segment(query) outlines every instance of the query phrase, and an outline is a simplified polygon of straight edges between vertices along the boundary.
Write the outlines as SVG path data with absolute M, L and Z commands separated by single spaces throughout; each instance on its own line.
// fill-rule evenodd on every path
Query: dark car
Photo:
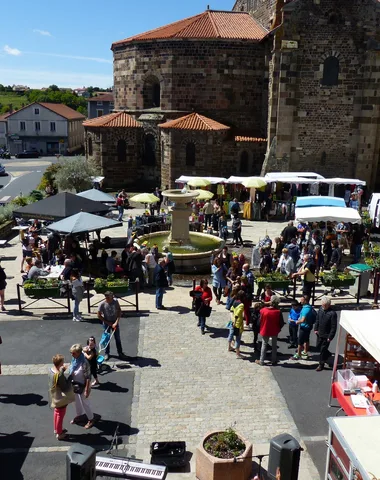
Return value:
M 26 151 L 26 150 L 22 152 L 15 155 L 16 158 L 39 158 L 40 155 L 38 151 Z

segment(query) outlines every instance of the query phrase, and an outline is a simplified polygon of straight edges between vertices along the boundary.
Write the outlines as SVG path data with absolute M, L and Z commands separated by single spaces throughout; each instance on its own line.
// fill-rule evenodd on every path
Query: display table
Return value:
M 378 460 L 378 454 L 379 450 L 378 441 L 378 432 L 380 428 L 380 416 L 374 417 L 352 417 L 328 418 L 329 427 L 328 450 L 325 480 L 374 480 L 380 477 L 380 464 Z
M 336 399 L 343 410 L 348 416 L 367 416 L 367 410 L 364 408 L 355 408 L 352 403 L 350 395 L 344 395 L 342 388 L 338 382 L 334 382 L 332 385 L 332 397 Z M 374 400 L 380 401 L 380 393 L 374 395 L 370 397 Z

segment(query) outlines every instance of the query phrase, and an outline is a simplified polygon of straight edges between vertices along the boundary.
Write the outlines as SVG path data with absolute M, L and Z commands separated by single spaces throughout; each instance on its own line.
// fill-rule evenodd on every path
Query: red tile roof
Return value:
M 85 119 L 86 117 L 82 114 L 67 106 L 63 104 L 46 103 L 38 102 L 40 105 L 56 113 L 69 120 L 80 119 Z
M 231 128 L 216 121 L 196 113 L 193 113 L 186 116 L 159 125 L 160 128 L 187 130 L 210 131 L 216 131 L 227 130 Z
M 30 104 L 23 107 L 16 111 L 12 112 L 9 116 L 13 115 L 33 105 L 39 105 L 46 108 L 63 117 L 69 120 L 76 120 L 74 119 L 82 120 L 86 118 L 86 117 L 77 111 L 63 104 L 48 103 L 42 102 L 34 102 Z
M 103 94 L 99 92 L 99 94 L 93 97 L 88 99 L 88 101 L 93 102 L 101 101 L 112 102 L 114 101 L 114 97 L 112 93 L 103 93 Z
M 239 39 L 256 41 L 260 41 L 266 36 L 268 32 L 246 12 L 240 12 L 218 11 L 207 10 L 201 14 L 175 22 L 166 26 L 162 27 L 113 43 L 111 48 L 131 42 L 178 38 L 197 39 Z
M 245 136 L 235 136 L 235 141 L 238 142 L 249 142 L 258 143 L 267 142 L 267 140 L 266 138 L 262 138 Z
M 133 117 L 124 112 L 116 112 L 110 114 L 87 120 L 83 122 L 83 126 L 87 127 L 116 128 L 143 128 L 141 123 L 137 122 Z

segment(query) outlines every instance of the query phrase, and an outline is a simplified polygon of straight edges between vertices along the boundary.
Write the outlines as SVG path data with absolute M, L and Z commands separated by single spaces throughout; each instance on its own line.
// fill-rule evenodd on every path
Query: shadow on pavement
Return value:
M 20 406 L 27 406 L 34 405 L 41 406 L 45 406 L 49 403 L 45 400 L 42 399 L 44 398 L 40 395 L 32 393 L 20 394 L 14 394 L 0 393 L 0 403 L 7 404 L 14 404 Z
M 187 307 L 178 306 L 168 308 L 169 311 L 179 312 L 177 313 L 181 314 L 187 314 L 191 312 L 191 309 Z
M 107 381 L 108 382 L 99 383 L 101 384 L 94 388 L 97 390 L 102 390 L 112 392 L 125 393 L 129 391 L 129 389 L 127 388 L 122 387 L 117 384 L 113 382 Z

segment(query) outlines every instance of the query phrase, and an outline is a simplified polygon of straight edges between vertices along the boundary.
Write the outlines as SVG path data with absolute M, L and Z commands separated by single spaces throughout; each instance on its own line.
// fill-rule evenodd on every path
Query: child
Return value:
M 298 344 L 298 324 L 296 323 L 299 319 L 301 310 L 301 306 L 298 301 L 292 301 L 291 308 L 289 314 L 288 320 L 289 328 L 289 344 L 288 348 L 297 348 Z
M 260 328 L 260 311 L 264 306 L 264 304 L 260 302 L 256 302 L 258 303 L 255 303 L 251 313 L 252 328 L 254 335 L 254 341 L 253 339 L 254 347 L 255 352 L 257 348 L 257 346 L 258 336 Z
M 97 357 L 96 342 L 95 337 L 92 336 L 88 338 L 87 343 L 87 347 L 84 348 L 83 352 L 85 357 L 88 361 L 90 365 L 91 374 L 95 380 L 92 382 L 92 386 L 100 385 L 99 384 L 97 372 Z
M 267 284 L 265 287 L 264 291 L 261 296 L 261 300 L 264 304 L 265 306 L 269 306 L 271 298 L 274 294 L 271 288 L 271 285 Z

